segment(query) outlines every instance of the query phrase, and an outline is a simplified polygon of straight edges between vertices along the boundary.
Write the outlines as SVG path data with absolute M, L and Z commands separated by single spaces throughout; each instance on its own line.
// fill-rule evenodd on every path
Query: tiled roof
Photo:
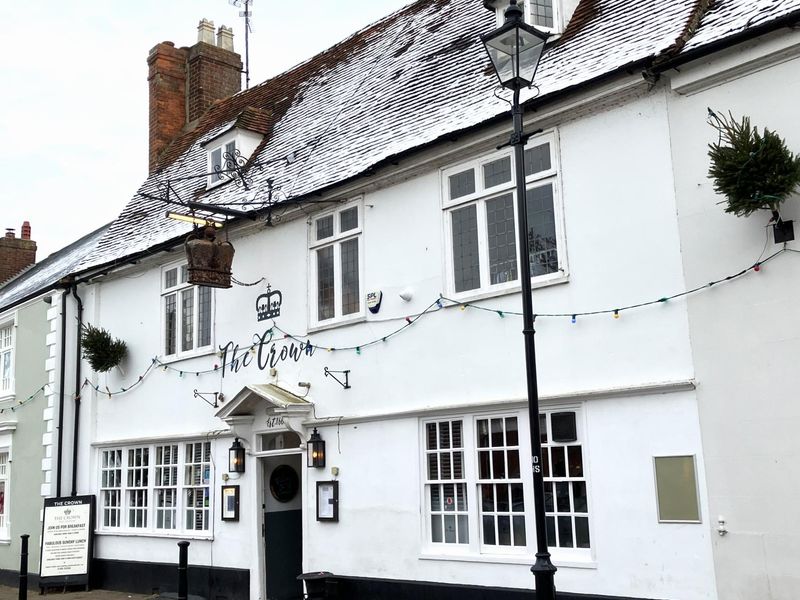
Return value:
M 205 178 L 175 180 L 179 177 L 206 172 L 206 156 L 201 144 L 245 117 L 250 107 L 264 111 L 253 117 L 266 137 L 251 160 L 270 164 L 262 171 L 252 170 L 255 193 L 264 195 L 268 178 L 276 183 L 278 198 L 298 198 L 366 173 L 389 159 L 477 125 L 508 112 L 508 103 L 494 96 L 497 83 L 479 37 L 495 27 L 495 18 L 478 0 L 420 0 L 363 29 L 337 45 L 273 79 L 213 105 L 194 128 L 176 139 L 161 156 L 163 168 L 147 179 L 138 191 L 157 196 L 170 179 L 176 198 L 214 203 L 243 201 L 243 191 L 230 182 L 205 193 Z M 708 0 L 582 0 L 565 33 L 545 51 L 537 75 L 540 103 L 557 92 L 585 84 L 597 78 L 680 49 Z M 190 230 L 189 224 L 164 219 L 165 203 L 136 194 L 80 269 L 106 264 L 182 236 Z M 737 15 L 745 10 L 745 0 L 717 0 L 719 6 L 735 5 Z M 718 31 L 705 34 L 709 39 L 722 34 Z
M 14 305 L 48 289 L 75 271 L 79 264 L 91 254 L 100 239 L 110 226 L 106 225 L 47 257 L 26 270 L 0 287 L 0 313 Z
M 699 28 L 684 49 L 685 52 L 693 51 L 716 41 L 777 20 L 794 14 L 800 21 L 800 0 L 723 0 L 713 3 L 709 11 L 704 15 Z

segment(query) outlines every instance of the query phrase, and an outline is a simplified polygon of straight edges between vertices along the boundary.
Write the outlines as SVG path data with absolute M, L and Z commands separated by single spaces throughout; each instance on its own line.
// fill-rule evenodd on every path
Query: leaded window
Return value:
M 314 218 L 311 223 L 309 246 L 311 255 L 312 279 L 310 287 L 312 292 L 311 303 L 312 323 L 320 325 L 363 314 L 361 273 L 362 255 L 362 217 L 359 204 L 352 204 Z
M 445 170 L 443 191 L 447 242 L 447 258 L 448 288 L 456 297 L 497 290 L 515 289 L 519 284 L 519 268 L 516 188 L 513 156 L 508 153 L 496 153 L 485 158 Z M 563 275 L 566 271 L 563 230 L 558 189 L 558 171 L 556 158 L 555 135 L 551 133 L 530 141 L 524 153 L 526 188 L 525 206 L 528 225 L 529 257 L 532 278 L 537 281 L 547 281 Z
M 167 267 L 162 272 L 163 338 L 163 350 L 165 356 L 177 356 L 212 347 L 212 290 L 208 287 L 188 284 L 188 269 L 185 265 Z

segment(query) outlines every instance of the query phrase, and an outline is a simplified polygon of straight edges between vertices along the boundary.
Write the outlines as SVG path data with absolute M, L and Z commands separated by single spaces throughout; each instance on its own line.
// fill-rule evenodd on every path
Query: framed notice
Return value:
M 45 498 L 41 542 L 40 567 L 40 586 L 89 585 L 89 569 L 93 553 L 95 509 L 95 496 L 74 496 L 73 497 Z
M 338 506 L 339 502 L 339 494 L 338 481 L 321 481 L 317 482 L 317 521 L 327 521 L 338 522 L 339 518 Z
M 239 494 L 240 486 L 237 485 L 221 486 L 222 496 L 222 510 L 221 519 L 224 521 L 239 521 Z

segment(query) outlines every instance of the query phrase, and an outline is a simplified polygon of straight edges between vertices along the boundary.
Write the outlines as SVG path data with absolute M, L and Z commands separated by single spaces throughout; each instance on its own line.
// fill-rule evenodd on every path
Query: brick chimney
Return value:
M 7 228 L 4 237 L 0 238 L 0 285 L 30 265 L 35 263 L 37 246 L 35 241 L 31 240 L 31 227 L 29 221 L 24 221 L 21 230 L 21 238 L 16 238 L 14 228 Z
M 147 60 L 149 68 L 149 173 L 155 169 L 160 154 L 179 133 L 194 126 L 197 121 L 215 100 L 231 96 L 241 90 L 242 61 L 240 55 L 233 51 L 233 30 L 224 26 L 220 27 L 215 38 L 214 23 L 203 18 L 198 25 L 198 39 L 196 44 L 189 48 L 176 48 L 172 42 L 162 42 L 151 49 Z

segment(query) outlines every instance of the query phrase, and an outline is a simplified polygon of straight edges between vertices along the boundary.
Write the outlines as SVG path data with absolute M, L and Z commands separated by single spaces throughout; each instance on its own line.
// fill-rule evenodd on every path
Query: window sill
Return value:
M 308 333 L 313 333 L 333 329 L 339 327 L 360 323 L 366 321 L 366 314 L 361 313 L 356 316 L 331 320 L 330 322 L 314 324 L 308 328 Z
M 458 294 L 451 292 L 450 299 L 460 303 L 465 303 L 508 295 L 521 293 L 521 284 L 516 284 L 511 286 L 492 290 L 481 291 L 481 290 L 465 292 Z M 532 290 L 568 283 L 569 281 L 569 274 L 564 272 L 546 279 L 536 280 L 532 280 L 531 284 Z M 448 308 L 456 305 L 449 305 L 444 308 Z
M 213 345 L 211 346 L 205 347 L 198 350 L 190 351 L 184 353 L 159 357 L 159 362 L 163 365 L 173 364 L 182 361 L 214 354 L 216 353 Z
M 7 546 L 11 544 L 11 539 L 9 538 L 4 537 L 0 537 L 0 546 Z
M 184 539 L 202 541 L 214 541 L 213 533 L 208 535 L 176 532 L 163 533 L 159 533 L 151 531 L 117 531 L 101 530 L 97 529 L 94 534 L 101 536 L 128 537 L 143 537 L 152 538 L 175 539 Z
M 419 560 L 444 561 L 486 563 L 528 565 L 532 564 L 532 556 L 524 555 L 501 555 L 479 554 L 426 554 L 418 555 Z M 553 556 L 552 561 L 556 567 L 561 568 L 597 569 L 598 565 L 596 561 L 592 560 L 559 560 L 557 556 Z
M 14 392 L 14 391 L 5 392 L 4 390 L 4 392 L 0 392 L 0 403 L 4 402 L 13 401 L 15 400 L 16 396 Z

